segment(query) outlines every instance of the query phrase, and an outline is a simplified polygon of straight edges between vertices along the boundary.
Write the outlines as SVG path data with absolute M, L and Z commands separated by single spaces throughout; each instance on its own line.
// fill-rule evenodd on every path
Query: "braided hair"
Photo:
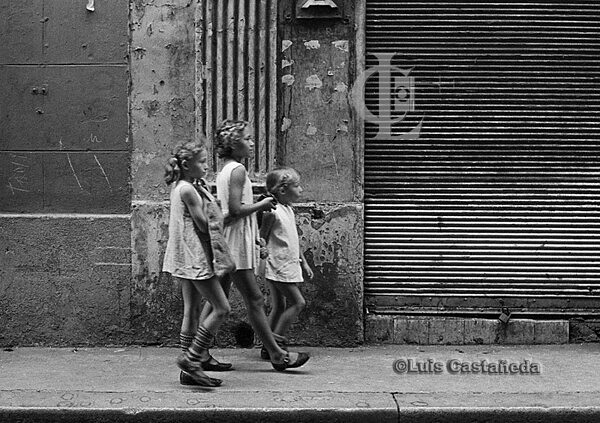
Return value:
M 203 141 L 201 142 L 188 142 L 178 146 L 172 156 L 168 160 L 165 166 L 165 172 L 164 179 L 167 185 L 178 181 L 182 176 L 182 162 L 186 160 L 190 161 L 198 154 L 207 149 Z

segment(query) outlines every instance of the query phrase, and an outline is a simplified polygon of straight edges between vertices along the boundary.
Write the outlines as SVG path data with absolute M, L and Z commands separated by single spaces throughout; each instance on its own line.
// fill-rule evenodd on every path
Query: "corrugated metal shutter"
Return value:
M 206 134 L 208 141 L 213 140 L 215 128 L 225 119 L 237 118 L 248 121 L 254 132 L 254 156 L 246 165 L 251 177 L 258 180 L 269 171 L 274 162 L 276 138 L 276 132 L 277 42 L 277 0 L 224 0 L 217 2 L 210 0 L 199 0 L 196 11 L 197 89 L 196 99 L 201 99 L 196 107 L 197 130 Z M 217 172 L 217 160 L 213 153 L 213 171 Z
M 588 314 L 600 311 L 600 1 L 563 2 L 559 1 L 450 2 L 404 1 L 366 1 L 366 68 L 380 67 L 382 53 L 395 53 L 392 64 L 397 74 L 414 78 L 414 105 L 403 120 L 378 136 L 378 125 L 365 123 L 365 291 L 368 310 L 377 312 L 481 314 L 496 313 L 501 302 L 524 314 Z M 380 107 L 379 82 L 383 77 L 377 73 L 367 82 L 365 96 L 368 107 L 375 115 Z M 412 129 L 414 137 L 397 142 L 390 138 Z M 394 100 L 407 99 L 412 89 L 407 88 Z M 394 116 L 402 116 L 402 105 L 398 106 Z

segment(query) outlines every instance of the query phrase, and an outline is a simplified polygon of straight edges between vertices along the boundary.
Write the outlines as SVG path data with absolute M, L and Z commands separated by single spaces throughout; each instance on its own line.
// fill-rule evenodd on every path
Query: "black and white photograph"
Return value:
M 0 422 L 103 423 L 204 422 L 327 423 L 600 423 L 600 1 L 512 0 L 501 1 L 373 0 L 0 0 Z

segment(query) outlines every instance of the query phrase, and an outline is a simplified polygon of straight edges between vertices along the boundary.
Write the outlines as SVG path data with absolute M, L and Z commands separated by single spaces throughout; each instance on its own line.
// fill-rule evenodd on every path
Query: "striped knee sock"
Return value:
M 201 355 L 203 350 L 207 350 L 210 346 L 211 343 L 214 336 L 209 330 L 200 325 L 196 334 L 191 344 L 186 353 L 189 359 L 196 361 L 200 361 Z
M 180 333 L 180 346 L 183 352 L 187 352 L 188 349 L 192 343 L 194 339 L 194 335 L 192 334 Z

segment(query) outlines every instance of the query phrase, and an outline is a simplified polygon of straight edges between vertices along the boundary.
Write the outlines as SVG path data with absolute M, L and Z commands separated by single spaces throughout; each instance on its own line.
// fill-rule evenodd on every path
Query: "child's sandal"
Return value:
M 288 351 L 287 342 L 288 344 L 287 338 L 284 337 L 276 334 L 273 334 L 276 341 L 280 348 L 281 348 L 286 351 Z M 260 351 L 260 355 L 261 359 L 266 360 L 270 360 L 270 355 L 267 349 L 263 346 Z
M 207 385 L 200 384 L 190 375 L 189 374 L 182 371 L 180 371 L 180 384 L 186 386 L 205 386 Z M 214 387 L 218 386 L 222 384 L 222 380 L 220 379 L 208 377 L 210 381 Z
M 303 365 L 308 361 L 310 357 L 307 353 L 303 352 L 299 352 L 297 357 L 294 362 L 290 362 L 289 352 L 287 350 L 282 363 L 277 363 L 271 362 L 274 369 L 278 371 L 285 371 L 286 369 L 299 367 Z
M 200 362 L 203 370 L 208 371 L 214 371 L 218 372 L 227 371 L 233 370 L 231 363 L 224 363 L 220 362 L 210 355 L 208 359 Z

